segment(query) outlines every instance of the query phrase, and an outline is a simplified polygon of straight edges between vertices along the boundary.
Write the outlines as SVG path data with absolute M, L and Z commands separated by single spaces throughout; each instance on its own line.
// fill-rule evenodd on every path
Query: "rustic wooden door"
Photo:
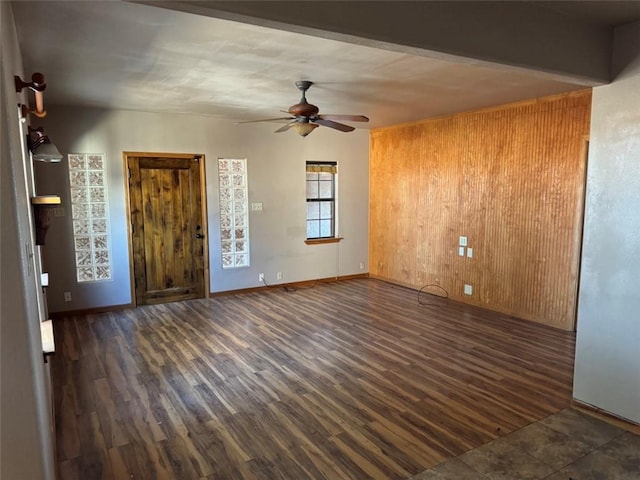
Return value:
M 129 190 L 132 244 L 132 258 L 136 304 L 156 304 L 203 297 L 205 290 L 204 244 L 205 234 L 202 195 L 201 158 L 192 156 L 126 156 L 129 173 Z

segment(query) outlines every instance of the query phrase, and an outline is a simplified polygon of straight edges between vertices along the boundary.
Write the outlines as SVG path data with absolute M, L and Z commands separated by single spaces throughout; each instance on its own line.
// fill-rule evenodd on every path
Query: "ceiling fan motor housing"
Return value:
M 291 115 L 298 116 L 313 117 L 317 115 L 319 111 L 318 107 L 312 104 L 306 102 L 306 100 L 294 105 L 289 107 L 288 111 Z
M 305 80 L 295 82 L 297 88 L 302 92 L 302 96 L 300 102 L 297 104 L 293 105 L 288 109 L 288 113 L 295 116 L 314 117 L 319 113 L 319 108 L 316 106 L 307 102 L 306 97 L 306 92 L 310 87 L 313 83 L 313 82 Z

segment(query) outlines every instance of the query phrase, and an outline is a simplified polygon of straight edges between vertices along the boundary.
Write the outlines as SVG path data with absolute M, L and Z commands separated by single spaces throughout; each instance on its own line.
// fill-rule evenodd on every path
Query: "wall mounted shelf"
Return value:
M 42 340 L 42 346 L 45 363 L 47 361 L 47 357 L 55 353 L 55 345 L 53 327 L 53 321 L 49 319 L 40 323 L 41 336 Z

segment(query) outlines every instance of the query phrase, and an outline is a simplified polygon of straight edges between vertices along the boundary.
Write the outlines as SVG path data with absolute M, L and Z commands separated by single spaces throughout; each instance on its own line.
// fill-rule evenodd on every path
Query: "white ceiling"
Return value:
M 299 100 L 299 93 L 293 84 L 296 79 L 308 79 L 316 82 L 308 94 L 308 100 L 319 106 L 321 113 L 366 115 L 372 119 L 368 127 L 379 127 L 584 88 L 579 84 L 520 69 L 469 62 L 455 62 L 375 48 L 138 4 L 119 2 L 56 1 L 38 2 L 21 1 L 12 3 L 27 77 L 34 71 L 44 72 L 47 82 L 44 104 L 79 105 L 144 111 L 201 114 L 237 121 L 281 116 L 281 112 Z

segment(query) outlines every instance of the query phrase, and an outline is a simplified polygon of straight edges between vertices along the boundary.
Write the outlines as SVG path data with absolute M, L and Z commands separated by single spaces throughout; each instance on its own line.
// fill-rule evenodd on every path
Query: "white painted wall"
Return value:
M 107 156 L 114 279 L 108 282 L 78 284 L 75 280 L 73 246 L 66 161 L 61 165 L 42 164 L 37 166 L 36 174 L 39 194 L 60 194 L 67 211 L 64 218 L 53 218 L 43 251 L 45 270 L 50 273 L 49 304 L 52 312 L 130 303 L 129 265 L 122 151 L 134 151 L 205 154 L 206 159 L 210 261 L 210 291 L 218 292 L 259 286 L 258 273 L 265 273 L 267 282 L 276 283 L 276 272 L 283 272 L 283 283 L 368 272 L 368 131 L 362 129 L 348 134 L 320 127 L 304 139 L 292 132 L 273 134 L 279 123 L 238 125 L 212 117 L 104 110 L 87 108 L 48 107 L 48 117 L 41 122 L 61 153 L 88 152 L 104 152 Z M 217 164 L 217 157 L 248 158 L 249 202 L 263 202 L 263 211 L 250 213 L 251 267 L 225 271 L 221 269 Z M 305 160 L 338 161 L 339 233 L 345 239 L 337 244 L 305 246 Z M 65 304 L 62 295 L 66 290 L 72 293 L 73 301 Z M 360 262 L 365 262 L 365 270 L 359 268 Z
M 636 422 L 640 422 L 640 272 L 640 127 L 640 21 L 632 24 L 616 28 L 614 38 L 614 53 L 613 70 L 618 74 L 610 85 L 594 88 L 593 97 L 582 266 L 580 287 L 574 384 L 574 398 Z
M 47 375 L 48 371 L 43 361 L 39 322 L 43 313 L 38 307 L 43 303 L 39 280 L 38 247 L 34 247 L 30 201 L 30 165 L 23 157 L 22 147 L 24 140 L 20 132 L 17 102 L 26 100 L 26 95 L 16 95 L 13 78 L 17 74 L 25 79 L 10 2 L 0 2 L 1 61 L 0 84 L 0 262 L 0 455 L 0 478 L 11 479 L 37 480 L 54 478 L 52 431 Z

